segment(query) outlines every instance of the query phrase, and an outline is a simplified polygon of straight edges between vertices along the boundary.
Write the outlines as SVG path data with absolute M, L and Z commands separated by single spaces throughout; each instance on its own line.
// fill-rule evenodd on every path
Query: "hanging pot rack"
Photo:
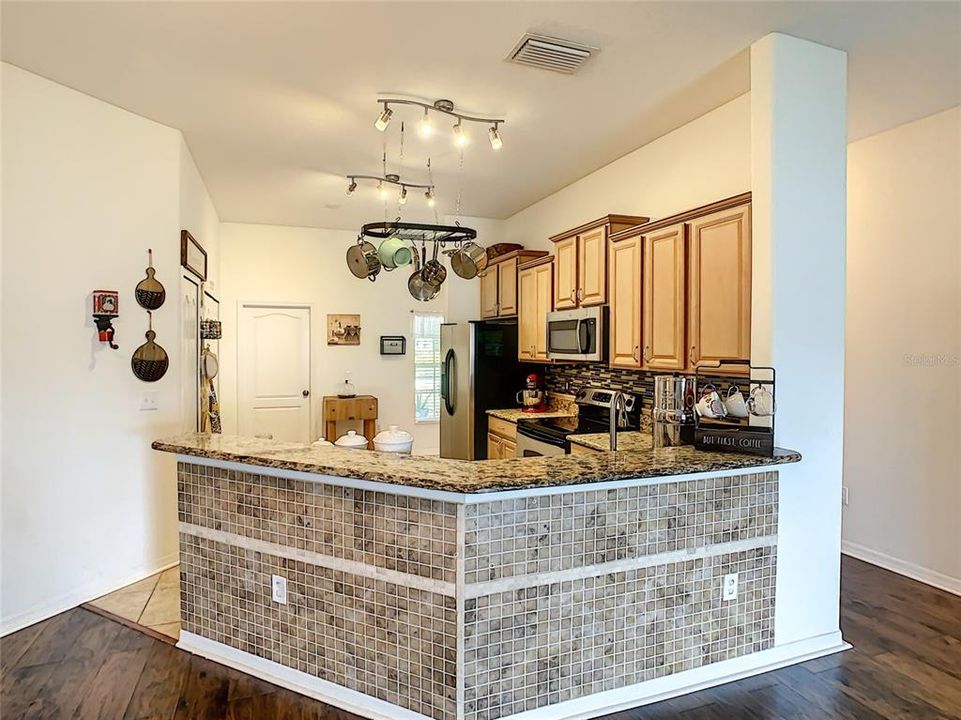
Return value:
M 364 224 L 361 228 L 358 237 L 358 242 L 362 242 L 364 238 L 375 238 L 379 239 L 394 238 L 413 243 L 439 243 L 442 247 L 448 244 L 469 242 L 477 238 L 477 230 L 457 225 L 447 225 L 394 221 L 392 222 L 376 222 Z

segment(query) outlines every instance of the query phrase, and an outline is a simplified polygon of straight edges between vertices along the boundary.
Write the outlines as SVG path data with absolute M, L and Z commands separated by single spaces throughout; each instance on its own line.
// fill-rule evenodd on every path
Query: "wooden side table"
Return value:
M 373 437 L 376 433 L 376 421 L 378 417 L 378 398 L 370 395 L 359 395 L 352 398 L 341 398 L 337 396 L 323 396 L 323 410 L 325 425 L 325 438 L 332 443 L 337 439 L 337 422 L 347 420 L 363 420 L 363 433 L 368 441 L 368 448 L 373 449 Z

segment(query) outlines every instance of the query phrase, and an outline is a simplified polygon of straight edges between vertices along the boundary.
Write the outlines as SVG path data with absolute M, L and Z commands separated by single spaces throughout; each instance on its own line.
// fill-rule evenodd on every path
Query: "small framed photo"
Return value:
M 406 337 L 402 336 L 380 336 L 380 355 L 404 355 L 406 352 Z
M 207 280 L 207 253 L 198 241 L 186 230 L 182 230 L 181 235 L 181 265 L 203 281 Z

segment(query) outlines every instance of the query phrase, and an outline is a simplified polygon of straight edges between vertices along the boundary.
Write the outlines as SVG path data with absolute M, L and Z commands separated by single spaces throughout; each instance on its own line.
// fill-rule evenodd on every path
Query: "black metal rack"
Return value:
M 697 449 L 726 452 L 735 452 L 770 457 L 774 454 L 775 417 L 776 413 L 776 370 L 770 366 L 752 365 L 749 360 L 737 359 L 721 359 L 711 364 L 709 368 L 700 365 L 695 372 L 695 393 L 698 401 L 708 387 L 713 387 L 724 400 L 732 386 L 749 398 L 755 387 L 768 387 L 772 397 L 772 414 L 764 416 L 749 415 L 744 418 L 703 418 L 699 412 L 695 412 L 695 435 L 694 444 Z M 747 368 L 747 375 L 723 373 L 719 369 L 733 365 Z M 770 424 L 752 424 L 752 419 L 766 421 Z M 767 374 L 771 377 L 755 377 L 755 371 Z
M 377 222 L 364 224 L 360 229 L 359 240 L 365 237 L 383 239 L 393 237 L 410 242 L 430 242 L 439 243 L 443 246 L 448 243 L 461 243 L 473 240 L 477 237 L 477 230 L 457 225 L 445 225 L 394 221 L 392 222 Z

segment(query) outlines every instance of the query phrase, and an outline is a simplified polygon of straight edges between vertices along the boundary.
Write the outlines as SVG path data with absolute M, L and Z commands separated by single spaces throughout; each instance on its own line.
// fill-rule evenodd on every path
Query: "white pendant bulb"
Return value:
M 390 122 L 393 112 L 385 103 L 383 111 L 379 115 L 374 125 L 377 130 L 384 132 Z
M 402 186 L 402 188 L 398 198 L 398 203 L 401 205 L 405 205 L 407 201 L 407 195 L 408 191 L 406 186 Z
M 462 126 L 462 122 L 459 120 L 453 127 L 454 144 L 458 147 L 465 147 L 469 141 L 468 137 Z
M 504 146 L 498 130 L 497 125 L 494 125 L 489 128 L 488 134 L 490 143 L 493 150 L 500 150 Z
M 388 196 L 388 188 L 383 182 L 379 182 L 378 187 L 379 193 L 381 198 L 386 200 Z
M 428 108 L 424 108 L 424 115 L 418 129 L 419 135 L 423 138 L 429 138 L 433 132 L 433 128 L 429 114 Z
M 432 188 L 430 188 L 425 192 L 425 196 L 427 200 L 427 205 L 430 207 L 434 207 L 436 203 L 434 193 Z

